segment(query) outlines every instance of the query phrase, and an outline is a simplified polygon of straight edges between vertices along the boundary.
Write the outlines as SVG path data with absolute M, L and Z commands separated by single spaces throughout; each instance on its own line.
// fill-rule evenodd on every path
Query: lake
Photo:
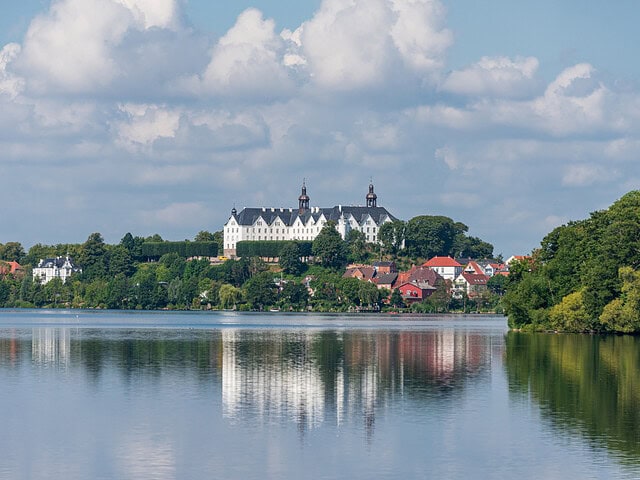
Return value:
M 619 336 L 535 335 L 508 332 L 504 317 L 473 316 L 419 317 L 213 312 L 0 311 L 0 412 L 3 428 L 0 437 L 0 479 L 228 479 L 297 478 L 338 479 L 405 478 L 506 479 L 640 478 L 640 338 Z

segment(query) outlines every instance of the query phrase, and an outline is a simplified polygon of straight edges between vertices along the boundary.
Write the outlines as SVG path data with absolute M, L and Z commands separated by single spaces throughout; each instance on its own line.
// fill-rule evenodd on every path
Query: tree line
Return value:
M 513 285 L 506 294 L 504 300 L 510 326 L 519 329 L 582 332 L 618 332 L 631 333 L 640 332 L 640 200 L 640 191 L 632 191 L 624 196 L 607 209 L 594 212 L 585 220 L 570 222 L 553 230 L 543 239 L 539 248 L 533 252 L 532 260 L 511 269 L 510 279 Z
M 343 241 L 333 222 L 328 222 L 313 242 L 241 242 L 242 258 L 211 264 L 207 258 L 187 260 L 188 256 L 209 256 L 201 253 L 218 253 L 222 240 L 222 232 L 200 232 L 192 241 L 166 242 L 158 235 L 143 238 L 128 233 L 115 245 L 106 244 L 100 233 L 92 233 L 83 244 L 34 245 L 26 253 L 19 243 L 11 242 L 0 246 L 0 259 L 19 261 L 27 270 L 22 278 L 7 275 L 0 282 L 0 307 L 51 307 L 137 309 L 231 308 L 253 310 L 272 308 L 291 310 L 313 309 L 323 311 L 347 310 L 360 308 L 377 309 L 383 306 L 382 301 L 391 295 L 392 306 L 403 307 L 397 292 L 379 290 L 371 283 L 341 277 L 348 262 L 369 262 L 380 259 L 397 261 L 400 265 L 410 265 L 434 255 L 450 255 L 457 249 L 462 255 L 491 256 L 494 247 L 480 239 L 466 236 L 467 227 L 446 217 L 421 216 L 406 222 L 385 223 L 379 231 L 381 244 L 366 243 L 363 232 L 351 231 Z M 32 278 L 31 271 L 41 259 L 69 255 L 83 271 L 64 283 L 56 278 L 43 285 Z M 411 307 L 419 311 L 443 311 L 456 306 L 444 291 L 436 294 L 426 304 Z M 278 258 L 278 264 L 267 264 L 263 257 Z

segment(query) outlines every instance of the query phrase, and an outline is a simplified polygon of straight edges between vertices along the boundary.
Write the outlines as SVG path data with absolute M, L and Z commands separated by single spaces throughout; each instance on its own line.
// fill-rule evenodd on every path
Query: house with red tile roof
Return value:
M 376 274 L 376 271 L 374 267 L 366 265 L 349 265 L 344 273 L 342 278 L 356 278 L 360 280 L 372 281 Z
M 463 266 L 450 256 L 443 257 L 441 256 L 435 256 L 422 265 L 431 269 L 437 273 L 446 280 L 454 281 L 462 272 Z
M 462 272 L 454 281 L 453 296 L 459 298 L 460 298 L 464 292 L 469 298 L 477 297 L 478 296 L 487 290 L 487 284 L 489 277 L 483 274 L 475 274 L 466 272 Z
M 485 275 L 485 272 L 481 265 L 474 261 L 469 261 L 464 268 L 463 271 L 467 273 L 477 274 L 480 275 L 480 274 Z
M 12 261 L 0 261 L 0 277 L 5 277 L 8 275 L 12 275 L 18 277 L 24 274 L 24 270 L 22 266 L 18 262 Z

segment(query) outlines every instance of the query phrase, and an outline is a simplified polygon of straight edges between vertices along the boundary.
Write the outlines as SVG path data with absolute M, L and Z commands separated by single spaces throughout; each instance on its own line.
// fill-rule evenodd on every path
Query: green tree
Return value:
M 230 284 L 224 284 L 220 286 L 218 294 L 220 308 L 227 309 L 233 306 L 234 307 L 239 303 L 242 297 L 242 291 L 238 288 Z
M 308 291 L 304 285 L 294 282 L 287 282 L 280 293 L 280 299 L 286 304 L 298 308 L 303 308 L 307 304 L 309 297 Z
M 386 253 L 394 255 L 398 253 L 402 248 L 405 240 L 406 226 L 405 222 L 399 220 L 385 223 L 380 227 L 378 234 L 378 239 L 382 244 Z
M 420 258 L 430 258 L 434 256 L 450 255 L 454 244 L 454 240 L 462 228 L 463 224 L 455 224 L 452 219 L 442 216 L 429 216 L 425 215 L 412 218 L 407 224 L 405 236 L 406 249 L 409 256 Z
M 380 292 L 376 285 L 372 283 L 365 281 L 361 281 L 358 290 L 358 297 L 361 305 L 376 305 L 380 300 Z
M 245 298 L 252 308 L 258 310 L 262 310 L 266 307 L 274 305 L 277 299 L 277 288 L 273 280 L 273 274 L 269 272 L 263 272 L 253 277 L 245 283 L 243 289 Z
M 347 258 L 346 253 L 345 243 L 336 229 L 336 224 L 332 221 L 328 221 L 323 227 L 313 242 L 312 249 L 312 253 L 316 258 L 324 267 L 335 268 L 342 268 L 346 263 Z
M 366 260 L 368 256 L 366 245 L 366 235 L 362 232 L 358 230 L 350 230 L 347 234 L 345 240 L 348 256 L 348 260 L 352 262 L 362 262 Z
M 196 242 L 203 242 L 216 241 L 214 234 L 211 233 L 207 231 L 200 231 L 194 238 L 195 243 Z
M 108 264 L 109 276 L 114 277 L 119 274 L 122 274 L 126 276 L 131 276 L 135 270 L 130 252 L 122 245 L 117 245 L 109 248 L 108 255 Z
M 0 246 L 0 260 L 13 261 L 20 263 L 23 261 L 26 255 L 23 246 L 18 242 L 8 242 L 5 244 Z
M 81 248 L 79 262 L 83 270 L 83 277 L 90 281 L 94 279 L 107 277 L 107 250 L 102 235 L 96 232 L 91 234 Z
M 304 266 L 300 258 L 300 250 L 299 245 L 295 242 L 289 242 L 283 246 L 280 251 L 279 264 L 280 266 L 286 274 L 299 275 L 302 271 Z
M 399 289 L 395 288 L 391 294 L 390 303 L 393 307 L 398 308 L 402 308 L 405 306 L 403 300 L 402 295 Z

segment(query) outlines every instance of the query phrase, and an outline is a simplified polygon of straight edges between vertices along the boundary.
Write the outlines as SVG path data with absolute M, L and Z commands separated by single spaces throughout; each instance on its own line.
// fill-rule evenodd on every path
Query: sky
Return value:
M 19 241 L 24 245 L 84 242 L 92 232 L 100 232 L 108 243 L 116 243 L 127 233 L 145 236 L 157 233 L 167 240 L 192 239 L 200 230 L 220 231 L 234 206 L 296 207 L 303 178 L 313 206 L 364 204 L 369 182 L 373 180 L 379 203 L 404 221 L 418 215 L 444 215 L 469 225 L 469 233 L 492 243 L 503 256 L 529 253 L 552 228 L 605 208 L 628 191 L 640 188 L 640 62 L 636 61 L 638 2 L 471 0 L 261 0 L 257 1 L 157 0 L 27 0 L 2 3 L 0 34 L 0 243 Z

